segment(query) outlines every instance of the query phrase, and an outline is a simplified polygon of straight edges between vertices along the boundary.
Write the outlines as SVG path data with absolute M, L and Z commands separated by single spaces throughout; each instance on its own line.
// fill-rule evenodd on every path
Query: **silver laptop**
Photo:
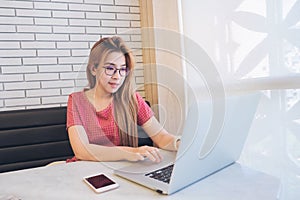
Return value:
M 176 154 L 173 152 L 161 151 L 165 160 L 158 164 L 153 163 L 147 159 L 113 171 L 115 174 L 134 182 L 145 186 L 158 192 L 164 194 L 171 194 L 180 190 L 229 166 L 239 159 L 242 150 L 254 117 L 259 101 L 261 95 L 257 92 L 252 94 L 242 95 L 226 97 L 226 98 L 208 101 L 199 101 L 194 103 L 189 107 L 187 117 L 184 126 L 180 146 Z

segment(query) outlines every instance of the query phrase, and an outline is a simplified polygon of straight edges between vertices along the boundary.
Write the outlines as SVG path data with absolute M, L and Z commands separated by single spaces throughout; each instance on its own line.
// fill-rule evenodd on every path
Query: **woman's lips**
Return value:
M 114 88 L 118 87 L 119 85 L 119 83 L 115 83 L 109 82 L 109 85 Z

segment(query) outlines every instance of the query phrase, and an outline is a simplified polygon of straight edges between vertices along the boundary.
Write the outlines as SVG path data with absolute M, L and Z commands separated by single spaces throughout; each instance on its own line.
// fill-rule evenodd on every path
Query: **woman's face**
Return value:
M 104 61 L 102 66 L 98 66 L 97 68 L 93 69 L 96 75 L 96 85 L 97 89 L 99 89 L 105 94 L 111 94 L 117 92 L 117 91 L 122 85 L 126 77 L 126 71 L 127 73 L 125 57 L 122 53 L 118 52 L 113 52 L 109 54 L 108 55 Z

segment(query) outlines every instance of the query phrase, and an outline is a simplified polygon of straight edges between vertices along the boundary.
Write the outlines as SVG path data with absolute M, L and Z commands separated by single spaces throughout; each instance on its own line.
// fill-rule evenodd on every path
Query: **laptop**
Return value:
M 231 96 L 222 99 L 210 100 L 205 100 L 194 102 L 188 109 L 188 113 L 184 125 L 180 145 L 177 153 L 173 152 L 161 151 L 164 158 L 162 162 L 157 164 L 146 159 L 119 169 L 114 170 L 114 174 L 154 190 L 162 194 L 172 194 L 227 167 L 236 162 L 239 158 L 256 112 L 260 97 L 260 93 L 247 94 Z

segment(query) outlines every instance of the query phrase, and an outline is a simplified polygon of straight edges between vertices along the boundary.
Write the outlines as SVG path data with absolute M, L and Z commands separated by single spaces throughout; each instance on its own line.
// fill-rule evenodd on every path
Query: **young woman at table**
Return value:
M 134 63 L 132 53 L 120 37 L 115 36 L 108 38 L 103 38 L 94 44 L 90 52 L 89 59 L 86 70 L 89 88 L 82 91 L 73 93 L 69 96 L 67 118 L 67 125 L 70 142 L 75 155 L 75 160 L 108 161 L 126 160 L 133 161 L 144 160 L 146 157 L 154 162 L 160 162 L 162 158 L 158 148 L 166 149 L 172 151 L 176 151 L 180 142 L 178 138 L 169 133 L 162 127 L 154 116 L 152 111 L 139 94 L 135 91 L 133 82 L 134 78 L 133 72 L 134 68 Z M 137 125 L 141 126 L 152 140 L 157 148 L 152 146 L 138 146 L 138 138 Z

